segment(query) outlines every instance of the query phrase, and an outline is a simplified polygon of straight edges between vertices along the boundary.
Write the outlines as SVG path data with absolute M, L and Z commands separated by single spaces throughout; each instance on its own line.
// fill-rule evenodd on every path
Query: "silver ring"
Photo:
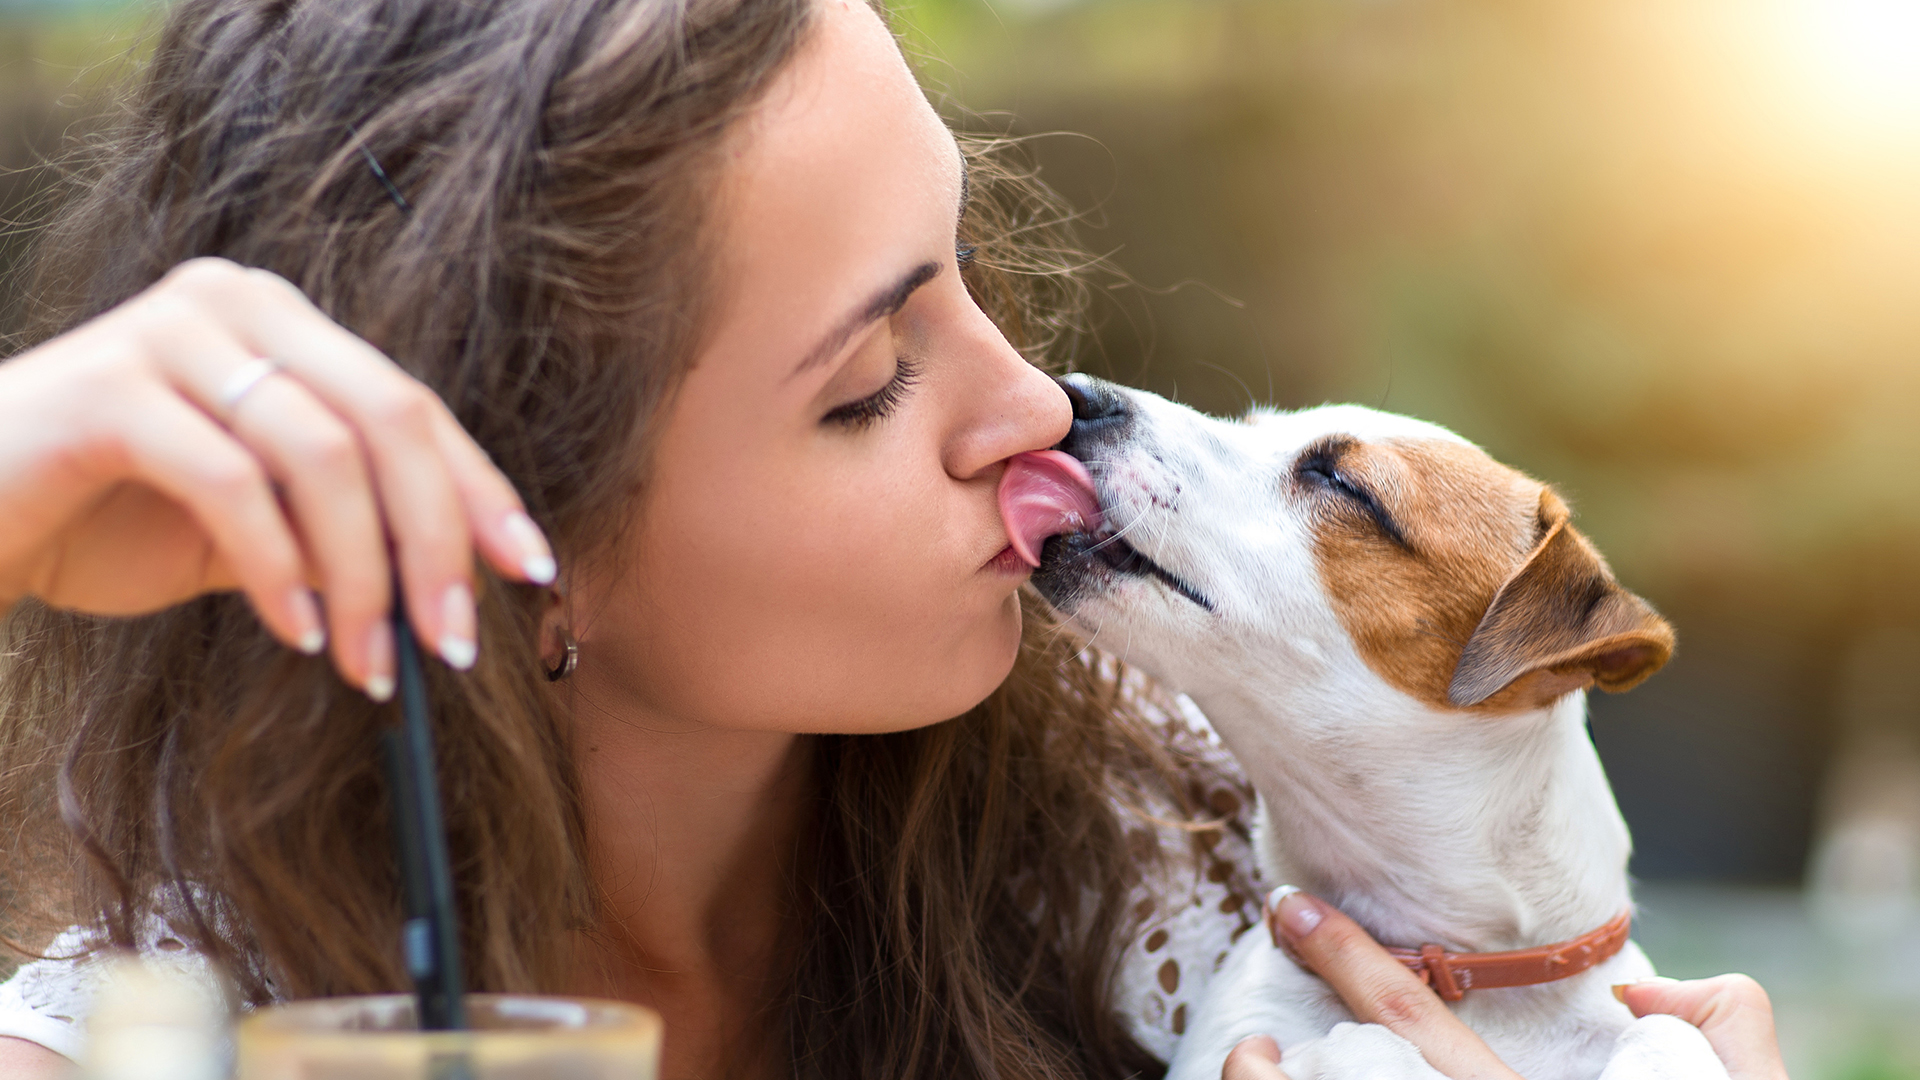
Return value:
M 545 671 L 548 682 L 558 682 L 567 678 L 576 670 L 578 663 L 578 643 L 570 636 L 566 636 L 563 657 L 555 668 Z
M 282 370 L 282 365 L 270 359 L 258 358 L 239 366 L 227 377 L 219 392 L 219 399 L 226 412 L 231 415 L 242 401 L 262 380 Z

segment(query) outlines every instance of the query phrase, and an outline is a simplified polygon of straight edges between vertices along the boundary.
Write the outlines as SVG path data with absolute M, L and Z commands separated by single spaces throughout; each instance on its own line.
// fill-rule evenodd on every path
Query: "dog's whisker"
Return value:
M 1126 526 L 1098 540 L 1088 548 L 1089 553 L 1099 551 L 1112 544 L 1120 541 L 1130 533 L 1140 528 L 1147 523 L 1144 515 L 1136 518 Z
M 1080 652 L 1075 655 L 1077 659 L 1095 651 L 1096 643 L 1104 629 L 1104 623 L 1094 627 L 1092 632 L 1086 639 Z
M 1163 517 L 1153 523 L 1155 530 L 1153 549 L 1162 550 L 1165 546 L 1164 542 L 1169 534 L 1171 527 L 1170 523 Z

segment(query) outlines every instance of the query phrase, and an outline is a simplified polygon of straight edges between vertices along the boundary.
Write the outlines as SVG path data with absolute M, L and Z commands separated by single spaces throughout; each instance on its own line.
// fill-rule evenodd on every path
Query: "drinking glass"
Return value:
M 419 1032 L 415 1000 L 410 994 L 313 999 L 264 1008 L 241 1022 L 236 1034 L 237 1080 L 656 1080 L 662 1027 L 658 1014 L 634 1005 L 599 1000 L 521 995 L 471 994 L 465 999 L 470 1030 Z

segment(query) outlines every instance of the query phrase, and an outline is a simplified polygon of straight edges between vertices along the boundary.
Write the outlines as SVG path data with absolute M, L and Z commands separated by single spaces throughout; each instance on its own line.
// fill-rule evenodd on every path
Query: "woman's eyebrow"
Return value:
M 912 269 L 892 285 L 877 292 L 863 305 L 846 318 L 811 350 L 788 377 L 795 377 L 830 360 L 861 329 L 879 319 L 890 316 L 900 310 L 912 293 L 939 274 L 942 267 L 940 263 L 926 262 Z

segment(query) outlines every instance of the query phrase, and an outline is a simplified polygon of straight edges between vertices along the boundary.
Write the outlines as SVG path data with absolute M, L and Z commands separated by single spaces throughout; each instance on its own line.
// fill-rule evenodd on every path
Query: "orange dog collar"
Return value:
M 1388 948 L 1388 952 L 1416 973 L 1446 1001 L 1460 1001 L 1468 990 L 1537 985 L 1567 978 L 1590 969 L 1619 953 L 1629 938 L 1632 914 L 1630 909 L 1598 929 L 1569 941 L 1522 950 L 1488 953 L 1452 953 L 1432 943 L 1418 949 Z

